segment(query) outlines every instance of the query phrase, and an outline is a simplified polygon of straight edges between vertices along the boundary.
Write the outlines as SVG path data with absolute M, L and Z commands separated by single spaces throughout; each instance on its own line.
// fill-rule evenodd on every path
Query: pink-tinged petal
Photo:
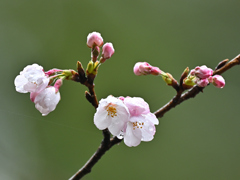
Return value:
M 124 103 L 128 108 L 131 115 L 132 116 L 138 116 L 142 114 L 146 114 L 150 112 L 149 105 L 141 98 L 137 97 L 133 97 L 133 98 L 128 97 L 124 99 Z
M 135 128 L 133 127 L 133 123 L 129 122 L 128 121 L 126 131 L 124 135 L 124 142 L 127 146 L 131 147 L 134 146 L 138 146 L 140 144 L 141 140 L 142 133 L 141 132 L 139 128 Z

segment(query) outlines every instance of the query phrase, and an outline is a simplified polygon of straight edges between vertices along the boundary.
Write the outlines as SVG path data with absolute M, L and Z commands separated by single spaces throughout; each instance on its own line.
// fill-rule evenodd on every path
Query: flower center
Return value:
M 133 130 L 135 130 L 137 128 L 143 128 L 141 127 L 145 124 L 142 122 L 143 123 L 139 122 L 132 122 L 133 126 Z
M 114 116 L 117 116 L 117 111 L 115 107 L 114 108 L 115 105 L 111 103 L 107 106 L 108 116 L 110 115 L 113 119 Z

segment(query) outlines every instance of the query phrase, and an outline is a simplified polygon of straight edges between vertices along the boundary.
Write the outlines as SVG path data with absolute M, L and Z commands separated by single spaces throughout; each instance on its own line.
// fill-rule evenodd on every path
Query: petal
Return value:
M 108 117 L 107 112 L 106 110 L 100 107 L 99 108 L 98 106 L 97 111 L 94 116 L 94 123 L 98 129 L 102 130 L 108 128 L 106 127 L 110 126 L 111 123 L 111 119 Z
M 131 115 L 132 116 L 138 116 L 142 114 L 146 114 L 150 112 L 149 105 L 141 98 L 137 97 L 133 97 L 133 98 L 128 97 L 124 99 L 124 103 L 128 108 Z
M 156 125 L 160 124 L 159 123 L 159 121 L 153 113 L 149 113 L 145 115 L 145 118 L 149 121 Z
M 128 122 L 127 125 L 126 132 L 124 136 L 124 142 L 127 146 L 131 147 L 132 146 L 138 146 L 140 144 L 141 140 L 141 135 L 142 137 L 141 133 L 142 134 L 139 128 L 137 128 L 133 129 L 133 124 L 130 122 Z
M 152 140 L 154 135 L 156 131 L 154 124 L 148 121 L 145 121 L 143 126 L 142 127 L 142 139 L 140 140 L 145 141 L 150 141 Z

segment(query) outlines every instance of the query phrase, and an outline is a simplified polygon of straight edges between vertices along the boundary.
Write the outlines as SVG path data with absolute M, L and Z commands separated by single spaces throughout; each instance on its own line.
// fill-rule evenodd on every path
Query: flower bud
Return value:
M 139 62 L 137 63 L 136 63 L 133 69 L 135 75 L 139 76 L 144 75 L 151 74 L 152 68 L 153 68 L 149 63 L 145 62 Z
M 204 65 L 200 67 L 198 65 L 195 69 L 195 71 L 194 75 L 199 78 L 202 79 L 209 78 L 207 77 L 212 76 L 213 72 L 213 70 Z
M 208 79 L 207 78 L 203 79 L 198 79 L 197 77 L 196 82 L 196 84 L 200 87 L 206 87 L 209 83 Z
M 93 48 L 95 46 L 99 46 L 100 48 L 103 44 L 103 39 L 100 33 L 96 32 L 91 32 L 93 33 L 89 33 L 87 37 L 87 45 L 89 48 Z
M 89 62 L 87 66 L 87 74 L 88 74 L 92 73 L 94 69 L 94 65 L 93 61 L 89 61 Z
M 115 51 L 113 47 L 112 43 L 106 43 L 103 45 L 102 52 L 102 57 L 104 60 L 104 61 L 102 60 L 101 63 L 105 62 L 106 59 L 112 58 L 111 57 L 114 53 Z
M 163 80 L 168 84 L 166 85 L 170 85 L 171 86 L 172 85 L 174 80 L 175 80 L 171 74 L 170 73 L 166 73 L 162 76 Z
M 213 85 L 219 88 L 223 88 L 225 85 L 225 81 L 223 77 L 219 75 L 215 75 L 212 77 L 212 81 Z

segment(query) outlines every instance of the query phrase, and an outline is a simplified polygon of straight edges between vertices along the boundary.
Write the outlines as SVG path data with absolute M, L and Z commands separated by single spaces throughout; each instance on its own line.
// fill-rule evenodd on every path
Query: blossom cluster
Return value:
M 113 55 L 115 51 L 112 43 L 108 42 L 104 44 L 103 39 L 100 33 L 98 32 L 91 32 L 93 33 L 89 33 L 87 37 L 87 46 L 90 48 L 92 48 L 92 59 L 94 63 L 97 60 L 98 56 L 100 53 L 100 47 L 103 46 L 102 49 L 102 55 L 100 61 L 102 63 L 103 63 Z
M 62 84 L 62 78 L 58 79 L 57 76 L 52 76 L 54 73 L 54 75 L 58 72 L 62 72 L 62 70 L 55 69 L 49 70 L 51 71 L 44 72 L 43 67 L 37 64 L 33 64 L 25 67 L 15 79 L 14 81 L 15 87 L 17 92 L 24 93 L 30 93 L 30 97 L 31 101 L 35 103 L 35 106 L 37 110 L 39 110 L 42 115 L 45 116 L 55 109 L 57 104 L 60 100 L 60 96 L 59 89 Z M 50 84 L 54 84 L 51 87 Z
M 199 86 L 200 87 L 204 87 L 211 83 L 215 86 L 219 88 L 223 88 L 225 85 L 225 81 L 223 77 L 219 75 L 214 75 L 213 77 L 213 70 L 204 65 L 202 66 L 198 66 L 194 68 L 196 69 L 191 70 L 187 77 L 184 80 L 183 85 L 188 88 L 194 86 L 195 84 Z M 152 75 L 161 75 L 164 80 L 167 84 L 172 86 L 173 85 L 175 80 L 172 76 L 172 75 L 161 70 L 157 67 L 151 66 L 149 63 L 145 62 L 137 62 L 134 67 L 133 70 L 134 74 L 138 76 L 151 74 Z M 187 67 L 187 72 L 188 74 L 189 70 Z
M 120 138 L 124 138 L 124 142 L 128 147 L 134 146 L 138 146 L 141 141 L 151 141 L 153 138 L 156 131 L 154 126 L 159 124 L 158 120 L 154 114 L 150 112 L 149 106 L 142 98 L 138 97 L 119 97 L 117 98 L 110 95 L 105 99 L 100 100 L 99 105 L 96 112 L 94 116 L 94 123 L 98 129 L 103 130 L 107 128 L 111 133 L 111 134 Z
M 214 75 L 213 77 L 213 71 L 212 69 L 207 67 L 208 66 L 202 65 L 204 66 L 198 66 L 194 68 L 196 69 L 191 70 L 188 77 L 185 80 L 185 82 L 190 81 L 188 82 L 192 81 L 200 87 L 204 87 L 211 83 L 215 86 L 219 88 L 223 88 L 225 85 L 225 81 L 223 77 L 219 75 Z

